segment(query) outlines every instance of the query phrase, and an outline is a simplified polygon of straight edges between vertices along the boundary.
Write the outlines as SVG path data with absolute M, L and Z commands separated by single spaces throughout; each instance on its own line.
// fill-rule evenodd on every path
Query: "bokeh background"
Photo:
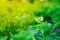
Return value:
M 0 40 L 60 40 L 60 0 L 0 0 Z

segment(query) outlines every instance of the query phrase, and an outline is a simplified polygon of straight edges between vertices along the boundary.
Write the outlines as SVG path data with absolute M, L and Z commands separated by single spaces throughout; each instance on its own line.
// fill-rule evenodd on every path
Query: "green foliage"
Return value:
M 1 9 L 0 12 L 0 40 L 60 40 L 60 30 L 59 32 L 60 28 L 60 3 L 58 1 L 60 0 L 54 1 L 56 0 L 46 0 L 41 2 L 41 0 L 36 0 L 38 1 L 34 0 L 35 1 L 31 0 L 30 1 L 30 2 L 23 3 L 25 2 L 18 3 L 15 3 L 9 2 L 8 5 L 6 1 L 5 7 L 3 4 L 4 7 L 1 6 L 0 9 Z

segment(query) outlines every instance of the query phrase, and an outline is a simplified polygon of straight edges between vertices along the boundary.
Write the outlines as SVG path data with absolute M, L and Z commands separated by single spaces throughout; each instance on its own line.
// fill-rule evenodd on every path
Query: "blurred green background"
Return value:
M 60 2 L 59 4 L 60 0 L 0 0 L 0 40 L 60 40 Z

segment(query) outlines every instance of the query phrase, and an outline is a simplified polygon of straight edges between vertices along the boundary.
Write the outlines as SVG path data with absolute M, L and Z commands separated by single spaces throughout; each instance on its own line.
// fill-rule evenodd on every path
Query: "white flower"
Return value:
M 41 17 L 41 21 L 43 21 L 43 17 Z

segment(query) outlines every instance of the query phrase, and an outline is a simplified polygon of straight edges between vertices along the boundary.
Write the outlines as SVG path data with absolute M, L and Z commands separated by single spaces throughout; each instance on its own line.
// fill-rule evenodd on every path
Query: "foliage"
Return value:
M 60 0 L 29 0 L 25 1 L 13 0 L 7 0 L 3 1 L 5 0 L 0 0 L 0 40 L 60 40 L 60 2 L 59 4 Z

